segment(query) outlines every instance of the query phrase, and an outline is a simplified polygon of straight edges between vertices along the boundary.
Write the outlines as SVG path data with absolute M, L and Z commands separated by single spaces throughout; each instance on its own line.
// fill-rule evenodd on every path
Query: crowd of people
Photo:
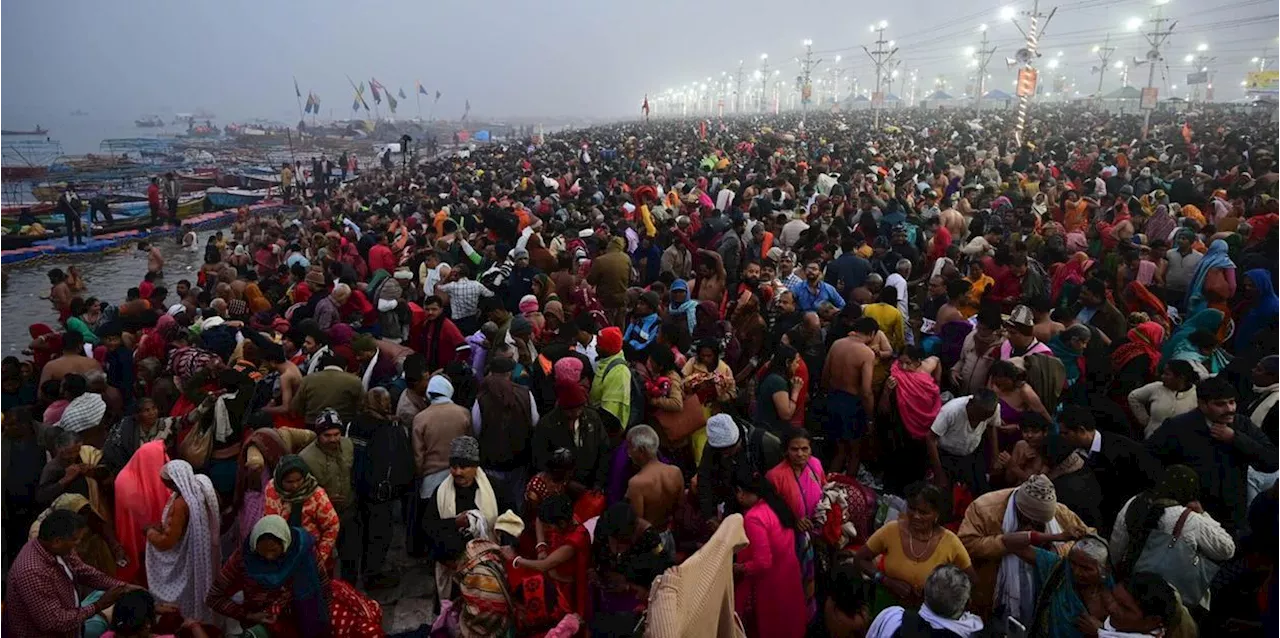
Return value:
M 102 299 L 77 272 L 49 271 L 55 322 L 32 325 L 25 357 L 3 359 L 5 635 L 23 636 L 384 635 L 379 596 L 401 580 L 386 558 L 395 541 L 435 572 L 435 636 L 747 636 L 753 638 L 936 636 L 1196 636 L 1200 627 L 1243 635 L 1275 635 L 1277 535 L 1277 130 L 1258 116 L 1210 108 L 1191 116 L 1157 112 L 1145 140 L 1137 116 L 1038 104 L 1019 147 L 1004 114 L 903 109 L 874 127 L 869 112 L 624 123 L 493 144 L 315 189 L 287 212 L 241 216 L 206 240 L 183 228 L 176 241 L 204 259 L 193 277 L 177 279 L 151 244 L 143 279 L 121 299 Z

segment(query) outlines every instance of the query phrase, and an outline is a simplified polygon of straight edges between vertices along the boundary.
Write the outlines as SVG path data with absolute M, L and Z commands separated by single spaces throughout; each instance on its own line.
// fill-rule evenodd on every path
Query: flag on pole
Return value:
M 464 113 L 461 119 L 464 122 L 467 118 L 471 109 L 471 106 L 468 99 L 466 99 Z
M 398 105 L 396 98 L 389 92 L 386 95 L 392 114 L 395 113 Z
M 381 95 L 379 91 L 379 86 L 375 81 L 371 81 L 369 87 L 371 91 L 374 100 L 376 104 L 380 104 L 382 100 Z
M 649 101 L 648 103 L 647 94 L 645 94 L 644 100 L 642 105 L 642 109 L 647 120 L 649 118 L 650 110 Z
M 357 94 L 353 100 L 352 110 L 357 112 L 360 107 L 361 103 L 358 95 Z
M 300 88 L 296 79 L 296 77 L 294 77 L 295 91 L 297 97 L 301 98 L 301 95 Z
M 406 99 L 407 97 L 402 87 L 401 87 L 398 92 L 398 97 L 401 99 Z
M 321 104 L 319 96 L 313 96 L 313 103 L 312 108 L 313 114 L 319 114 L 320 110 L 320 104 Z
M 418 93 L 424 95 L 429 95 L 427 91 L 419 80 L 416 84 Z
M 365 85 L 363 81 L 362 81 L 357 89 L 357 93 L 361 95 L 362 96 L 365 91 Z
M 442 94 L 440 90 L 435 91 L 435 97 L 434 99 L 438 101 L 440 98 Z

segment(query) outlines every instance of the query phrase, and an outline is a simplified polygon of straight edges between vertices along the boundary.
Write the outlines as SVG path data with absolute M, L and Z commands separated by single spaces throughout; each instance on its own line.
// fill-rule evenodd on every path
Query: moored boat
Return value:
M 4 135 L 19 136 L 30 136 L 47 135 L 49 131 L 39 126 L 32 130 L 0 130 L 0 134 Z
M 233 208 L 245 205 L 251 205 L 266 199 L 269 193 L 269 189 L 248 190 L 249 189 L 225 188 L 214 187 L 207 190 L 206 194 L 212 206 L 216 209 Z

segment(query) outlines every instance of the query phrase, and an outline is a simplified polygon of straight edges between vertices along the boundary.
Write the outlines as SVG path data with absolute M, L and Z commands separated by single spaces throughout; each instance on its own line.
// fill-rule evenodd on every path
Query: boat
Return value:
M 156 128 L 165 126 L 165 122 L 158 116 L 148 116 L 142 119 L 135 120 L 135 126 L 142 128 Z
M 33 130 L 0 130 L 0 134 L 4 135 L 19 136 L 32 136 L 47 135 L 49 131 L 39 126 L 38 126 Z
M 0 168 L 0 177 L 4 180 L 24 180 L 41 178 L 48 174 L 48 166 L 4 166 Z
M 206 195 L 215 209 L 235 208 L 246 205 L 251 205 L 266 199 L 269 193 L 269 189 L 250 190 L 246 189 L 213 187 L 207 190 Z

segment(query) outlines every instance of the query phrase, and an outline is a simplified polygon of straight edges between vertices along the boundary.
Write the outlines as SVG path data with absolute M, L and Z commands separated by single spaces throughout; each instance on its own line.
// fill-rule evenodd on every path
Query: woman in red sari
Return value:
M 552 616 L 557 618 L 571 612 L 585 619 L 589 619 L 588 573 L 591 553 L 591 538 L 585 527 L 573 518 L 573 501 L 566 495 L 560 494 L 545 499 L 538 510 L 549 545 L 539 553 L 539 559 L 514 558 L 512 568 L 534 572 L 527 577 L 536 578 L 544 575 L 555 584 L 557 613 Z
M 114 480 L 114 493 L 115 497 L 114 518 L 115 530 L 128 562 L 118 570 L 116 576 L 123 581 L 146 586 L 146 573 L 141 564 L 141 558 L 146 544 L 144 531 L 146 527 L 160 523 L 171 491 L 161 482 L 160 471 L 168 460 L 163 441 L 152 441 L 139 447 Z
M 1161 300 L 1144 285 L 1137 281 L 1132 281 L 1122 290 L 1121 299 L 1124 303 L 1124 309 L 1128 312 L 1145 312 L 1150 320 L 1159 324 L 1166 334 L 1170 334 L 1172 330 L 1172 323 L 1168 314 L 1166 304 Z

